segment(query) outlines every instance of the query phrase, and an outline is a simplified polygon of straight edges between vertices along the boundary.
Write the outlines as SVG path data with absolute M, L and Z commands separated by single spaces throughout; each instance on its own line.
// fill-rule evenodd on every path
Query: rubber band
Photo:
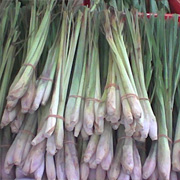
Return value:
M 83 96 L 75 95 L 69 95 L 69 98 L 80 98 L 84 99 L 84 97 Z
M 174 140 L 174 144 L 179 143 L 180 141 L 180 139 L 179 139 L 175 141 Z
M 29 63 L 25 64 L 24 65 L 24 66 L 28 66 L 32 67 L 34 71 L 36 70 L 35 66 Z
M 150 99 L 148 98 L 139 98 L 139 100 L 145 100 L 150 101 Z
M 71 141 L 64 141 L 64 144 L 72 144 L 77 145 L 75 142 Z
M 122 101 L 131 97 L 137 97 L 135 98 L 139 99 L 137 95 L 135 94 L 126 94 L 122 96 L 121 97 L 121 101 Z
M 114 87 L 118 89 L 119 89 L 119 86 L 117 84 L 113 83 L 110 84 L 105 87 L 105 89 L 111 88 L 109 87 Z
M 101 100 L 94 98 L 87 98 L 84 100 L 90 101 L 101 102 Z
M 41 76 L 38 78 L 46 81 L 54 82 L 52 81 L 54 80 L 46 77 Z
M 173 142 L 169 137 L 164 134 L 161 134 L 157 137 L 161 138 L 162 137 L 167 138 L 170 143 L 174 143 Z
M 9 148 L 11 146 L 8 144 L 3 144 L 5 145 L 0 145 L 0 148 Z
M 121 101 L 124 101 L 122 100 L 127 99 L 131 97 L 135 97 L 139 100 L 142 101 L 140 100 L 145 100 L 150 101 L 149 98 L 141 97 L 140 98 L 135 94 L 126 94 L 121 97 Z
M 47 119 L 50 117 L 59 118 L 57 119 L 62 119 L 64 121 L 65 120 L 64 117 L 63 117 L 59 115 L 55 115 L 51 114 L 52 115 L 48 115 Z
M 133 138 L 130 136 L 124 136 L 120 138 L 118 138 L 118 142 L 121 140 L 128 138 Z
M 33 136 L 34 137 L 36 136 L 30 131 L 21 129 L 20 132 L 28 134 Z

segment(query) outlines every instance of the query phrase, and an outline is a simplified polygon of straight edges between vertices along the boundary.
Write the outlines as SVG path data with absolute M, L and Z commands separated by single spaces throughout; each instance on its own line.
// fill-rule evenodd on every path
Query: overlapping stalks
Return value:
M 0 53 L 1 57 L 0 64 L 0 95 L 2 102 L 0 108 L 1 123 L 0 138 L 0 179 L 20 179 L 27 178 L 32 179 L 89 180 L 140 180 L 144 179 L 155 180 L 177 180 L 180 171 L 179 148 L 179 94 L 180 60 L 179 29 L 177 17 L 165 21 L 163 12 L 159 13 L 159 17 L 150 19 L 138 17 L 138 12 L 126 10 L 122 13 L 115 8 L 107 8 L 101 0 L 93 1 L 90 8 L 81 6 L 81 1 L 34 1 L 22 4 L 18 1 L 4 4 L 7 8 L 2 12 L 0 28 Z M 19 18 L 26 11 L 26 16 Z M 6 15 L 11 11 L 11 17 Z M 10 29 L 6 28 L 10 25 Z

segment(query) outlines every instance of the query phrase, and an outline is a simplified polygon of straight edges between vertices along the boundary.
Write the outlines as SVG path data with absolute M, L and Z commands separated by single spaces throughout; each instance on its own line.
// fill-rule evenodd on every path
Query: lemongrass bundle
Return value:
M 94 12 L 93 15 L 89 14 L 88 19 L 89 30 L 88 33 L 89 44 L 88 47 L 88 54 L 86 80 L 86 87 L 85 85 L 86 90 L 85 95 L 84 114 L 83 128 L 88 135 L 92 135 L 93 133 L 94 122 L 96 117 L 97 108 L 100 101 L 101 92 L 100 91 L 100 80 L 99 61 L 98 43 L 99 33 L 99 19 L 97 16 L 97 12 Z M 98 24 L 93 23 L 94 21 Z
M 122 113 L 124 114 L 126 123 L 130 125 L 133 124 L 135 128 L 138 123 L 140 129 L 144 128 L 143 127 L 143 122 L 144 120 L 143 115 L 143 111 L 140 103 L 139 100 L 135 83 L 127 52 L 123 38 L 122 32 L 123 28 L 123 24 L 122 20 L 118 18 L 117 12 L 114 12 L 114 14 L 109 13 L 107 9 L 106 11 L 104 11 L 105 18 L 105 22 L 104 29 L 106 34 L 106 38 L 109 43 L 110 46 L 112 51 L 113 60 L 117 65 L 117 69 L 119 80 L 120 85 L 119 83 L 118 85 L 120 89 L 122 105 Z M 130 132 L 133 134 L 135 131 Z M 122 102 L 125 101 L 124 103 Z
M 111 52 L 110 50 L 109 61 L 109 66 L 107 80 L 106 84 L 107 92 L 106 108 L 107 108 L 106 120 L 112 122 L 110 123 L 115 124 L 119 122 L 120 121 L 121 113 L 121 105 L 120 96 L 120 92 L 119 88 L 117 84 L 117 80 L 115 68 L 115 62 L 113 62 L 113 57 Z
M 15 61 L 17 46 L 16 44 L 18 40 L 19 34 L 18 26 L 21 21 L 20 19 L 18 23 L 18 21 L 20 10 L 21 3 L 17 1 L 14 7 L 13 3 L 9 3 L 6 8 L 2 12 L 4 13 L 1 21 L 0 30 L 1 35 L 0 38 L 0 54 L 1 58 L 0 63 L 0 97 L 1 101 L 0 114 L 0 118 L 1 118 L 5 103 L 5 100 L 10 83 L 10 81 Z M 7 27 L 11 27 L 8 30 Z M 3 8 L 3 7 L 4 6 L 0 7 Z M 10 16 L 7 15 L 9 14 Z
M 4 165 L 5 161 L 5 158 L 9 148 L 10 148 L 12 141 L 12 135 L 10 131 L 10 127 L 8 126 L 4 128 L 0 133 L 0 138 L 1 136 L 0 141 L 0 168 L 1 166 L 0 174 L 0 178 L 3 180 L 10 179 L 14 179 L 15 177 L 14 169 L 13 167 L 9 173 L 6 173 Z
M 8 174 L 11 170 L 14 165 L 22 166 L 26 158 L 27 157 L 31 147 L 31 142 L 36 131 L 37 123 L 37 115 L 36 113 L 32 115 L 27 115 L 26 119 L 23 124 L 20 130 L 12 144 L 9 149 L 6 156 L 4 165 L 5 169 L 5 172 Z
M 139 25 L 137 14 L 136 12 L 134 16 L 128 12 L 126 12 L 126 17 L 128 26 L 130 33 L 129 37 L 131 36 L 130 40 L 127 39 L 127 41 L 130 41 L 129 47 L 132 47 L 132 51 L 130 48 L 130 52 L 132 67 L 133 74 L 137 90 L 140 100 L 140 101 L 143 111 L 144 116 L 142 117 L 144 118 L 143 123 L 143 129 L 140 130 L 140 137 L 135 137 L 139 139 L 144 139 L 148 137 L 148 133 L 152 140 L 157 140 L 157 124 L 155 116 L 152 110 L 151 103 L 150 105 L 149 99 L 146 88 L 145 83 L 142 54 L 141 39 Z
M 29 87 L 30 82 L 35 70 L 35 68 L 37 65 L 43 50 L 47 37 L 50 24 L 51 12 L 55 1 L 54 0 L 49 2 L 46 3 L 48 4 L 42 4 L 44 5 L 46 9 L 43 17 L 38 29 L 35 27 L 37 27 L 36 14 L 36 0 L 35 1 L 33 7 L 32 5 L 31 18 L 30 31 L 28 32 L 32 33 L 33 31 L 33 34 L 30 39 L 28 43 L 28 49 L 25 61 L 25 63 L 21 68 L 19 72 L 13 82 L 10 88 L 7 99 L 7 108 L 10 112 L 13 107 L 15 107 L 18 102 L 26 93 Z
M 72 132 L 65 131 L 65 142 L 64 140 L 65 146 L 65 155 L 66 153 L 65 162 L 65 170 L 67 177 L 67 179 L 72 180 L 78 180 L 80 179 L 79 164 L 77 155 L 75 140 Z
M 43 71 L 38 80 L 38 84 L 36 89 L 36 93 L 34 93 L 33 103 L 32 104 L 30 111 L 31 113 L 35 111 L 39 108 L 40 104 L 45 105 L 46 105 L 47 102 L 50 96 L 53 83 L 55 72 L 57 60 L 58 51 L 58 47 L 57 43 L 58 41 L 58 37 L 56 37 L 56 42 L 55 40 L 51 48 L 49 49 L 48 54 L 47 61 L 46 59 L 45 65 Z
M 87 29 L 87 10 L 85 10 L 84 18 L 82 24 L 79 42 L 78 43 L 78 47 L 76 59 L 76 63 L 74 69 L 71 87 L 70 88 L 70 92 L 68 100 L 66 107 L 65 116 L 65 126 L 67 130 L 71 130 L 72 131 L 74 127 L 78 124 L 78 121 L 79 117 L 82 121 L 83 116 L 81 115 L 80 117 L 80 109 L 82 108 L 81 106 L 84 96 L 83 98 L 84 93 L 83 91 L 84 87 L 86 62 L 87 55 L 86 54 L 86 50 L 85 37 Z
M 76 19 L 75 25 L 73 28 L 73 32 L 71 35 L 70 28 L 73 24 L 73 22 L 71 25 L 71 21 L 67 22 L 68 16 L 67 12 L 64 11 L 63 16 L 63 20 L 61 30 L 61 35 L 62 37 L 60 41 L 60 46 L 57 65 L 55 82 L 55 86 L 50 107 L 44 134 L 45 137 L 50 137 L 54 131 L 55 137 L 56 149 L 61 149 L 63 146 L 64 129 L 63 123 L 63 119 L 66 99 L 70 76 L 72 66 L 75 54 L 75 49 L 77 46 L 77 41 L 79 34 L 81 23 L 82 14 L 83 13 L 79 12 Z M 65 47 L 66 43 L 67 45 L 70 43 L 70 48 L 69 46 Z M 68 39 L 65 38 L 69 36 L 72 38 Z M 70 16 L 72 21 L 72 13 Z M 84 25 L 83 22 L 82 25 Z M 65 30 L 67 29 L 68 31 Z

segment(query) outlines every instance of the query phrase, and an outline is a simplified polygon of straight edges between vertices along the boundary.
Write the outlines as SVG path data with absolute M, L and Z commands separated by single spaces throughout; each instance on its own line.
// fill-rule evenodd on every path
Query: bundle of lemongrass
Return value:
M 154 16 L 149 20 L 145 17 L 140 20 L 136 11 L 121 13 L 116 8 L 107 9 L 100 0 L 92 1 L 92 8 L 80 7 L 81 1 L 75 0 L 57 2 L 53 0 L 43 1 L 34 0 L 21 7 L 19 2 L 5 4 L 8 8 L 4 12 L 0 29 L 1 33 L 0 52 L 2 59 L 0 66 L 0 84 L 3 89 L 0 93 L 3 103 L 7 94 L 7 103 L 5 107 L 0 107 L 4 111 L 1 122 L 0 145 L 0 178 L 4 180 L 9 179 L 22 179 L 27 178 L 31 179 L 88 180 L 140 180 L 144 179 L 155 180 L 177 180 L 180 171 L 179 162 L 179 101 L 174 107 L 174 100 L 179 98 L 179 94 L 176 90 L 178 86 L 180 74 L 179 65 L 180 46 L 178 39 L 180 39 L 177 18 L 165 21 L 162 13 L 155 20 Z M 19 23 L 16 18 L 27 9 L 30 15 L 25 16 Z M 23 43 L 15 47 L 18 37 L 24 39 Z M 11 19 L 6 15 L 13 9 Z M 20 63 L 17 68 L 14 63 L 15 59 Z M 12 29 L 7 29 L 8 24 L 12 25 Z M 114 8 L 117 2 L 111 1 Z M 155 116 L 152 109 L 151 103 L 155 111 Z M 173 135 L 173 124 L 175 130 Z M 25 24 L 29 28 L 24 28 Z M 13 80 L 14 72 L 16 76 Z M 103 11 L 99 11 L 104 7 Z
M 124 11 L 125 7 L 126 9 L 130 9 L 134 8 L 138 9 L 139 12 L 144 12 L 144 11 L 153 13 L 157 13 L 158 11 L 162 9 L 166 10 L 166 12 L 170 12 L 169 1 L 167 0 L 160 1 L 156 0 L 137 0 L 133 1 L 129 0 L 107 0 L 106 2 L 111 6 L 115 7 L 116 8 L 121 11 Z

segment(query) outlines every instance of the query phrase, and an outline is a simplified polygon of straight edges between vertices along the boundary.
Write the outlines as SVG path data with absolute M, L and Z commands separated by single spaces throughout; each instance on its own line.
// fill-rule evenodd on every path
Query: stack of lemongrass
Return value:
M 2 101 L 0 108 L 1 123 L 0 138 L 0 179 L 25 179 L 94 180 L 177 180 L 180 173 L 179 158 L 180 147 L 179 122 L 180 124 L 179 103 L 180 92 L 179 87 L 180 72 L 179 68 L 180 60 L 179 28 L 176 17 L 168 21 L 164 21 L 164 14 L 160 13 L 159 17 L 150 19 L 145 18 L 139 19 L 138 12 L 123 9 L 125 15 L 116 9 L 117 5 L 115 0 L 109 3 L 116 8 L 107 9 L 100 0 L 93 0 L 91 8 L 79 6 L 82 2 L 77 0 L 61 1 L 50 0 L 46 1 L 34 0 L 21 5 L 19 1 L 7 3 L 4 0 L 0 7 L 7 7 L 0 15 L 0 54 L 0 97 Z M 22 19 L 18 20 L 20 14 L 27 13 Z M 5 96 L 8 100 L 5 106 Z M 12 14 L 8 18 L 8 13 Z M 10 25 L 10 29 L 6 28 Z

